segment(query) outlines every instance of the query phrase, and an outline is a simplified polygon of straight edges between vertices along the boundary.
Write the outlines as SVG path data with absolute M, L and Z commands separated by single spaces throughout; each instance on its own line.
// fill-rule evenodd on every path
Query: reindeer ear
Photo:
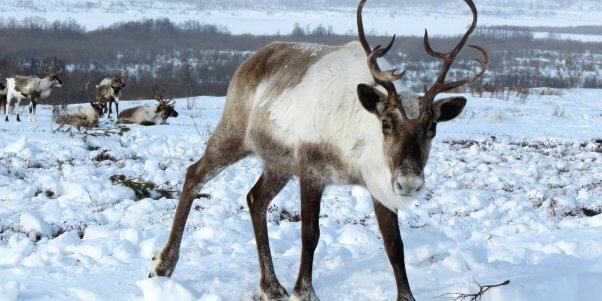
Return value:
M 382 94 L 375 88 L 364 84 L 359 84 L 357 87 L 357 91 L 358 97 L 363 107 L 368 111 L 379 116 L 381 115 L 384 110 L 386 103 L 386 96 Z
M 466 104 L 466 98 L 462 97 L 452 97 L 438 100 L 434 103 L 432 108 L 435 118 L 438 122 L 443 122 L 451 120 L 457 117 L 463 110 Z

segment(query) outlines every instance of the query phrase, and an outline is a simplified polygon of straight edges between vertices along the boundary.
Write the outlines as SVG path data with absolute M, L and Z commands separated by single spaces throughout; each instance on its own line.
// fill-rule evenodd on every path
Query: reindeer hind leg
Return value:
M 188 168 L 185 181 L 178 205 L 173 219 L 172 226 L 168 240 L 164 247 L 153 258 L 153 263 L 148 277 L 159 276 L 170 277 L 174 270 L 179 257 L 180 246 L 186 222 L 195 196 L 202 186 L 228 166 L 236 162 L 245 157 L 248 153 L 245 149 L 243 144 L 244 136 L 244 130 L 238 127 L 230 128 L 221 124 L 210 138 L 202 158 Z
M 14 109 L 16 113 L 16 121 L 18 122 L 22 121 L 20 119 L 21 106 L 20 105 L 21 98 L 18 98 L 17 96 L 15 107 Z

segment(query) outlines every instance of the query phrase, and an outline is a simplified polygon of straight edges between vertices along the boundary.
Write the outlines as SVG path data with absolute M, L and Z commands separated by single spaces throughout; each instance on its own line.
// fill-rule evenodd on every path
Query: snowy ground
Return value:
M 187 166 L 202 155 L 206 139 L 219 118 L 225 99 L 199 96 L 193 109 L 186 109 L 186 100 L 179 100 L 177 106 L 180 116 L 165 126 L 151 127 L 131 126 L 128 132 L 104 120 L 101 130 L 85 133 L 53 131 L 50 107 L 40 106 L 37 124 L 0 122 L 0 300 L 248 300 L 253 296 L 259 277 L 254 241 L 245 195 L 261 172 L 261 162 L 251 157 L 227 169 L 201 191 L 211 197 L 196 200 L 187 225 L 180 260 L 172 279 L 146 279 L 151 256 L 166 239 L 177 199 L 149 198 L 137 200 L 132 189 L 110 183 L 114 174 L 151 181 L 168 190 L 180 190 Z M 485 285 L 511 280 L 509 285 L 490 290 L 482 300 L 596 300 L 602 293 L 602 215 L 596 215 L 602 208 L 602 90 L 568 90 L 561 96 L 532 96 L 526 100 L 469 97 L 469 104 L 460 119 L 440 126 L 426 170 L 428 193 L 400 214 L 400 226 L 404 240 L 410 283 L 418 300 L 446 300 L 453 296 L 444 293 L 473 292 L 477 289 L 473 279 Z M 322 202 L 321 235 L 315 259 L 314 286 L 322 300 L 394 300 L 395 294 L 393 275 L 385 255 L 367 191 L 357 187 L 329 187 Z M 291 290 L 298 269 L 300 245 L 298 185 L 292 181 L 274 201 L 269 214 L 269 230 L 276 271 L 284 286 Z

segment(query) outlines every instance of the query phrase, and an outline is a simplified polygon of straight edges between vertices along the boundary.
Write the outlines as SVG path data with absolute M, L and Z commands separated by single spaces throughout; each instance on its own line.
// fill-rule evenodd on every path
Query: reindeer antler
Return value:
M 123 77 L 123 71 L 121 70 L 113 70 L 111 73 L 111 77 L 116 78 L 122 79 Z
M 424 42 L 424 46 L 427 53 L 431 56 L 437 58 L 442 59 L 443 61 L 438 77 L 432 87 L 426 91 L 423 99 L 425 102 L 421 113 L 431 106 L 437 94 L 448 91 L 466 84 L 472 83 L 479 79 L 485 72 L 488 61 L 488 54 L 483 48 L 475 45 L 470 45 L 468 46 L 475 49 L 483 54 L 484 58 L 483 60 L 477 59 L 481 69 L 478 73 L 473 76 L 460 80 L 448 83 L 444 82 L 453 62 L 460 51 L 464 46 L 469 37 L 473 32 L 477 24 L 477 10 L 472 0 L 464 0 L 470 8 L 473 16 L 473 20 L 471 25 L 458 44 L 449 53 L 444 53 L 436 52 L 431 48 L 428 35 L 428 31 L 425 28 Z
M 85 84 L 86 96 L 86 97 L 90 103 L 94 103 L 99 104 L 102 102 L 98 100 L 94 97 L 90 97 L 89 92 L 88 93 L 89 89 L 88 88 L 90 84 L 90 80 L 87 80 Z
M 377 59 L 384 56 L 389 52 L 393 45 L 395 40 L 395 34 L 389 43 L 385 48 L 381 48 L 381 45 L 378 45 L 372 50 L 366 38 L 363 25 L 362 13 L 366 0 L 361 0 L 358 6 L 357 13 L 358 36 L 361 44 L 367 55 L 367 60 L 370 72 L 377 83 L 386 89 L 388 96 L 388 105 L 398 105 L 398 94 L 393 83 L 393 81 L 402 79 L 405 74 L 405 70 L 401 73 L 397 73 L 396 70 L 382 71 L 381 70 L 378 64 Z M 404 119 L 407 120 L 408 118 L 406 113 L 402 106 L 400 106 L 400 110 Z
M 62 71 L 63 73 L 63 68 L 59 69 L 58 71 L 54 71 L 54 63 L 52 63 L 52 64 L 48 66 L 48 70 L 44 72 L 42 72 L 46 74 L 46 75 L 51 77 L 60 74 Z M 41 73 L 43 61 L 41 59 L 40 61 L 39 68 Z
M 159 91 L 159 86 L 157 85 L 153 85 L 152 87 L 153 95 L 154 99 L 158 101 L 161 104 L 168 105 L 172 105 L 175 103 L 172 98 L 167 97 L 168 88 L 165 84 Z

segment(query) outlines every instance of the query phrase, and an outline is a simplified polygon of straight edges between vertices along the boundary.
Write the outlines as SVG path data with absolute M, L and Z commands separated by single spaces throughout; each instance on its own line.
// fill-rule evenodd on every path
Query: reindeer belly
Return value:
M 18 89 L 15 89 L 12 95 L 14 99 L 15 98 L 21 99 L 24 98 L 28 98 L 28 96 L 29 92 L 25 91 L 23 91 L 17 88 Z
M 298 140 L 285 139 L 285 136 L 291 134 L 275 128 L 273 123 L 268 121 L 262 123 L 258 126 L 250 128 L 246 137 L 246 146 L 254 153 L 259 156 L 268 168 L 298 176 L 308 173 L 320 178 L 326 183 L 335 184 L 361 184 L 359 173 L 350 168 L 343 158 L 345 156 L 338 147 L 326 141 L 320 142 L 314 142 Z

